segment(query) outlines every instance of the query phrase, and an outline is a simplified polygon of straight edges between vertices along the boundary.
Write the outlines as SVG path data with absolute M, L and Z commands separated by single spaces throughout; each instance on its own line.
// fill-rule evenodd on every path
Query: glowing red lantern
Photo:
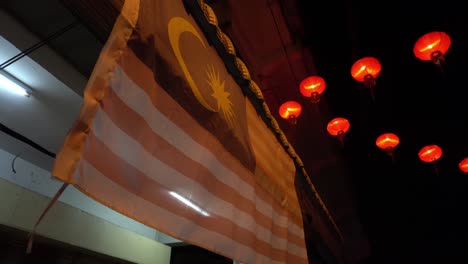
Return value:
M 396 135 L 392 133 L 385 133 L 381 135 L 376 139 L 376 145 L 380 148 L 386 150 L 384 149 L 395 148 L 399 143 L 399 137 Z
M 279 111 L 279 115 L 284 119 L 285 119 L 289 120 L 292 124 L 296 124 L 298 116 L 301 114 L 302 110 L 302 106 L 298 103 L 294 101 L 287 101 L 280 106 Z
M 343 143 L 345 133 L 349 130 L 350 126 L 350 125 L 349 121 L 345 118 L 339 117 L 336 118 L 335 118 L 330 121 L 329 122 L 327 126 L 327 130 L 330 135 L 338 137 L 338 138 L 343 145 Z
M 419 59 L 425 61 L 432 61 L 436 64 L 440 64 L 440 62 L 445 60 L 444 55 L 448 50 L 451 44 L 451 40 L 449 36 L 444 32 L 435 31 L 426 34 L 420 37 L 416 42 L 413 49 L 414 55 Z
M 386 151 L 389 156 L 393 157 L 394 152 L 394 148 L 398 145 L 400 141 L 398 136 L 396 134 L 390 133 L 385 133 L 381 135 L 376 139 L 376 146 Z
M 428 163 L 434 162 L 438 160 L 442 155 L 442 150 L 439 146 L 435 145 L 429 145 L 424 147 L 419 151 L 418 155 L 421 161 Z
M 328 123 L 327 128 L 327 130 L 331 136 L 337 136 L 341 134 L 345 134 L 349 129 L 350 128 L 350 124 L 348 120 L 346 118 L 338 117 L 333 119 Z
M 459 167 L 462 172 L 468 173 L 468 157 L 464 159 L 459 163 Z
M 312 76 L 305 78 L 300 84 L 300 91 L 303 96 L 311 98 L 311 102 L 316 103 L 320 101 L 320 95 L 324 92 L 326 85 L 326 83 L 323 78 L 322 78 L 318 76 Z
M 371 88 L 375 85 L 375 78 L 380 74 L 381 70 L 381 64 L 376 58 L 372 57 L 365 57 L 358 60 L 352 65 L 351 70 L 351 74 L 354 79 L 365 84 L 366 87 Z

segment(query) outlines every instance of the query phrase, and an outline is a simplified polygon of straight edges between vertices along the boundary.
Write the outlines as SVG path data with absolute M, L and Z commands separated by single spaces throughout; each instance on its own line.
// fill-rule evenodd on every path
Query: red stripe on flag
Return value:
M 158 206 L 174 213 L 191 221 L 202 227 L 231 238 L 235 241 L 245 245 L 253 249 L 264 256 L 269 256 L 275 261 L 295 260 L 294 263 L 304 262 L 304 259 L 291 254 L 288 252 L 274 248 L 269 244 L 256 238 L 255 234 L 245 229 L 238 226 L 233 221 L 218 216 L 213 212 L 207 217 L 189 208 L 172 197 L 167 189 L 118 157 L 105 146 L 94 134 L 90 133 L 88 139 L 84 159 L 92 165 L 104 175 L 128 191 Z

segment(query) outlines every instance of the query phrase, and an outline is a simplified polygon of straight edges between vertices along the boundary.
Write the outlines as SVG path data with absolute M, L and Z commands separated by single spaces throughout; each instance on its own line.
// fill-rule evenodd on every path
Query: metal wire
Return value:
M 80 23 L 77 21 L 75 21 L 60 29 L 46 38 L 42 40 L 28 48 L 22 51 L 16 55 L 4 62 L 0 64 L 0 70 L 4 70 L 7 67 L 34 51 L 48 43 L 52 40 L 62 35 L 66 32 L 78 25 Z
M 288 66 L 293 77 L 296 85 L 299 85 L 299 80 L 296 75 L 293 68 L 290 60 L 288 54 L 285 43 L 282 37 L 281 38 L 281 33 L 279 29 L 279 25 L 274 14 L 271 6 L 273 1 L 267 1 L 269 10 L 274 22 L 277 33 L 281 43 L 282 48 L 286 58 Z

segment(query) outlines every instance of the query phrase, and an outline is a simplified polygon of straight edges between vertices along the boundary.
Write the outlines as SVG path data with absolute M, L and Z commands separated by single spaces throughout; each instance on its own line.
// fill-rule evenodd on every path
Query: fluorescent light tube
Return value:
M 30 91 L 22 86 L 19 82 L 14 80 L 9 76 L 4 73 L 0 72 L 0 89 L 7 91 L 14 94 L 25 96 L 27 96 L 27 97 L 31 95 Z

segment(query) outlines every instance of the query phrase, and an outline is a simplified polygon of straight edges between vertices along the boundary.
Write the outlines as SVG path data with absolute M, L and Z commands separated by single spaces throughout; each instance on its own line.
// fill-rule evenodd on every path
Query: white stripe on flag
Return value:
M 223 217 L 236 225 L 249 231 L 259 239 L 279 250 L 288 250 L 290 253 L 306 259 L 306 250 L 298 246 L 288 242 L 287 240 L 276 236 L 269 230 L 257 224 L 252 216 L 240 210 L 230 203 L 225 201 L 214 195 L 198 183 L 157 159 L 150 153 L 137 141 L 128 135 L 113 123 L 106 113 L 99 109 L 96 113 L 93 126 L 93 131 L 96 137 L 102 142 L 117 156 L 148 177 L 164 186 L 169 190 L 190 198 L 206 212 Z
M 87 161 L 80 160 L 75 170 L 74 176 L 79 186 L 86 186 L 90 188 L 84 190 L 92 194 L 97 200 L 106 202 L 110 206 L 115 203 L 119 203 L 123 200 L 127 200 L 127 204 L 132 204 L 132 214 L 128 217 L 134 217 L 140 221 L 146 223 L 154 223 L 157 218 L 158 228 L 171 231 L 170 235 L 178 239 L 186 238 L 187 242 L 206 245 L 213 245 L 213 251 L 226 255 L 243 256 L 248 256 L 244 259 L 245 263 L 270 263 L 281 264 L 282 262 L 275 261 L 257 252 L 253 249 L 243 244 L 237 242 L 223 235 L 200 226 L 187 219 L 147 201 L 127 191 L 101 173 Z M 119 193 L 118 200 L 112 200 L 112 193 L 115 198 L 115 193 Z
M 241 179 L 233 172 L 224 166 L 224 164 L 217 159 L 215 155 L 191 138 L 186 132 L 181 129 L 159 111 L 155 108 L 147 94 L 132 81 L 118 65 L 115 69 L 111 82 L 111 86 L 113 90 L 119 98 L 146 121 L 154 132 L 187 156 L 191 158 L 211 172 L 219 180 L 225 184 L 238 191 L 239 194 L 252 201 L 256 201 L 257 210 L 266 216 L 272 218 L 274 223 L 282 227 L 286 227 L 293 233 L 302 238 L 304 237 L 302 229 L 293 223 L 288 221 L 286 217 L 277 213 L 272 206 L 256 196 L 253 187 Z M 245 169 L 245 174 L 250 174 L 249 170 Z M 165 92 L 162 88 L 157 92 Z M 217 142 L 214 136 L 212 142 Z

